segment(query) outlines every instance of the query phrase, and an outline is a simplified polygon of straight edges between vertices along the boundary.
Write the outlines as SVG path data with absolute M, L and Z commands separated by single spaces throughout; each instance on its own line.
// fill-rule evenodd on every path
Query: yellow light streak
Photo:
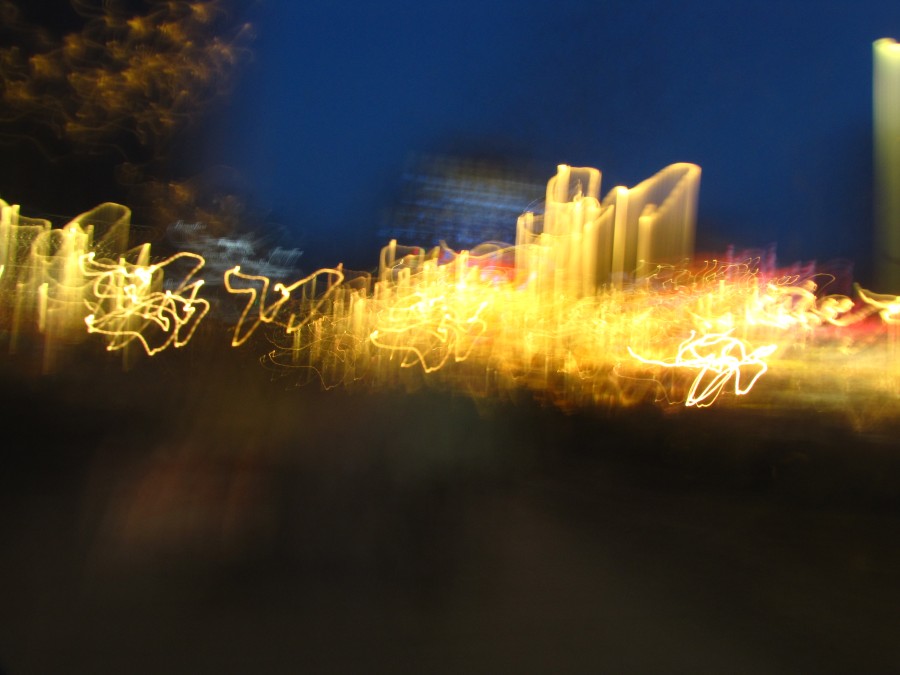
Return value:
M 107 336 L 107 351 L 121 350 L 136 340 L 148 355 L 152 356 L 171 346 L 179 348 L 187 344 L 210 307 L 209 302 L 197 296 L 204 281 L 192 280 L 203 266 L 205 260 L 197 254 L 181 252 L 159 263 L 149 265 L 113 264 L 95 261 L 93 253 L 81 256 L 80 262 L 85 278 L 93 279 L 90 293 L 86 294 L 84 302 L 90 313 L 84 319 L 88 332 Z M 194 264 L 174 289 L 160 290 L 165 268 L 179 260 L 190 260 Z
M 319 270 L 291 284 L 277 283 L 271 288 L 277 296 L 273 302 L 269 302 L 268 295 L 271 282 L 267 276 L 245 274 L 240 271 L 240 265 L 225 271 L 224 277 L 225 287 L 229 293 L 248 295 L 247 302 L 235 326 L 231 346 L 239 346 L 246 342 L 262 323 L 281 325 L 288 335 L 297 331 L 313 318 L 319 307 L 327 301 L 329 291 L 333 290 L 345 279 L 341 269 L 325 269 Z M 318 297 L 316 290 L 320 278 L 324 278 L 327 285 L 325 294 Z M 294 310 L 296 303 L 302 303 L 307 315 L 300 319 Z M 256 307 L 255 316 L 251 317 Z
M 491 396 L 526 388 L 560 406 L 625 405 L 659 398 L 660 386 L 666 391 L 665 400 L 703 409 L 729 395 L 729 401 L 748 395 L 779 354 L 786 373 L 795 373 L 806 349 L 879 312 L 884 323 L 900 317 L 900 298 L 857 290 L 858 299 L 822 292 L 833 279 L 827 275 L 810 273 L 763 274 L 760 259 L 708 261 L 693 271 L 682 248 L 692 236 L 693 222 L 668 221 L 668 240 L 652 233 L 648 219 L 665 212 L 647 194 L 686 217 L 693 217 L 697 173 L 688 165 L 675 165 L 630 192 L 631 206 L 642 193 L 641 218 L 631 219 L 615 212 L 625 204 L 621 187 L 603 202 L 598 201 L 599 171 L 561 166 L 547 190 L 548 208 L 543 216 L 524 215 L 520 220 L 516 246 L 490 245 L 456 253 L 440 247 L 430 250 L 390 242 L 381 252 L 379 270 L 374 280 L 357 276 L 349 286 L 330 269 L 319 272 L 331 276 L 323 294 L 308 293 L 292 305 L 291 330 L 274 331 L 266 361 L 271 367 L 315 373 L 326 388 L 341 385 L 393 386 L 418 381 Z M 250 294 L 231 344 L 239 346 L 260 323 L 273 323 L 286 297 L 267 302 L 268 278 L 241 276 L 236 269 L 232 276 L 243 279 L 243 288 L 228 284 L 230 292 Z M 662 263 L 636 258 L 639 251 L 657 251 Z M 852 353 L 853 336 L 840 336 L 841 353 Z M 314 274 L 288 288 L 306 286 Z M 636 266 L 632 271 L 621 266 L 626 259 Z
M 885 323 L 890 324 L 896 324 L 900 323 L 900 296 L 874 293 L 861 288 L 857 287 L 857 291 L 860 297 L 868 308 L 872 311 L 876 311 Z
M 875 263 L 878 282 L 880 286 L 891 292 L 900 292 L 900 187 L 900 45 L 893 38 L 883 38 L 873 42 L 873 134 L 874 186 L 876 233 Z
M 271 345 L 262 361 L 269 367 L 332 387 L 446 387 L 473 395 L 495 397 L 525 391 L 562 408 L 677 403 L 693 408 L 735 404 L 752 393 L 764 375 L 776 373 L 784 387 L 766 387 L 769 397 L 781 398 L 784 390 L 799 398 L 821 389 L 859 390 L 885 401 L 900 400 L 900 370 L 896 356 L 900 296 L 876 293 L 856 286 L 852 296 L 825 293 L 833 278 L 808 266 L 785 273 L 774 271 L 774 262 L 753 257 L 693 263 L 683 252 L 694 222 L 654 221 L 671 210 L 692 218 L 697 173 L 679 164 L 629 192 L 627 205 L 621 187 L 599 202 L 599 171 L 561 166 L 548 187 L 548 209 L 541 217 L 527 214 L 520 219 L 517 245 L 485 244 L 467 252 L 389 244 L 381 250 L 377 274 L 326 267 L 293 281 L 248 274 L 236 266 L 224 272 L 224 289 L 244 302 L 231 334 L 231 346 L 244 346 L 262 325 Z M 105 339 L 107 351 L 124 351 L 132 344 L 150 356 L 187 345 L 210 308 L 199 273 L 205 263 L 201 255 L 183 252 L 152 262 L 149 244 L 129 249 L 129 210 L 118 205 L 104 204 L 56 230 L 48 222 L 20 217 L 17 208 L 0 201 L 0 324 L 14 353 L 20 333 L 41 335 L 52 366 L 65 346 L 93 333 Z M 619 209 L 641 203 L 641 216 L 632 220 Z M 638 257 L 655 250 L 661 262 Z M 868 414 L 855 410 L 853 418 L 864 424 Z
M 21 217 L 18 208 L 0 200 L 0 326 L 9 333 L 9 352 L 16 352 L 22 335 L 34 331 L 43 338 L 45 371 L 53 369 L 69 345 L 80 343 L 86 335 L 97 334 L 106 337 L 108 351 L 119 351 L 136 342 L 151 356 L 169 347 L 182 347 L 189 341 L 211 306 L 198 295 L 203 282 L 195 277 L 204 264 L 202 256 L 184 251 L 151 265 L 149 243 L 129 250 L 130 211 L 124 206 L 107 203 L 80 215 L 61 228 L 54 229 L 48 221 Z M 189 269 L 177 283 L 172 283 L 173 265 L 182 266 L 186 263 Z M 168 272 L 170 289 L 164 288 Z
M 634 358 L 643 363 L 669 368 L 689 369 L 698 371 L 689 388 L 685 402 L 686 406 L 708 407 L 713 404 L 733 377 L 734 383 L 734 393 L 739 396 L 747 395 L 757 381 L 768 369 L 765 359 L 777 350 L 777 345 L 771 344 L 748 351 L 749 347 L 745 342 L 726 333 L 714 333 L 698 336 L 693 333 L 679 345 L 675 357 L 667 361 L 647 359 L 636 353 L 629 347 L 628 351 Z

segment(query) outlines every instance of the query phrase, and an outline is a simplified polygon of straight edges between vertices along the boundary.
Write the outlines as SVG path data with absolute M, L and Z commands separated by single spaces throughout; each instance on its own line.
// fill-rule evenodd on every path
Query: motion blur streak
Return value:
M 899 299 L 857 289 L 858 298 L 822 292 L 834 279 L 810 266 L 799 271 L 779 272 L 772 262 L 754 258 L 704 262 L 698 269 L 691 261 L 699 167 L 682 164 L 669 167 L 631 190 L 619 186 L 599 202 L 600 171 L 561 165 L 548 186 L 545 214 L 525 214 L 519 219 L 517 245 L 485 244 L 470 251 L 400 246 L 394 240 L 382 250 L 376 281 L 360 273 L 349 282 L 336 280 L 320 296 L 277 307 L 306 320 L 274 335 L 267 361 L 278 369 L 314 374 L 326 386 L 419 386 L 424 383 L 451 386 L 479 396 L 493 396 L 528 389 L 564 408 L 591 405 L 618 406 L 650 401 L 702 408 L 714 404 L 729 390 L 739 398 L 749 393 L 774 362 L 786 376 L 797 378 L 798 398 L 811 394 L 811 382 L 831 349 L 859 356 L 853 366 L 859 381 L 889 392 L 896 388 L 896 368 L 889 358 L 893 333 L 884 329 L 900 311 Z M 269 280 L 256 278 L 264 299 Z M 890 350 L 871 342 L 885 336 Z M 884 320 L 874 326 L 870 320 L 877 313 Z M 265 320 L 265 302 L 260 300 L 260 317 Z
M 298 373 L 300 382 L 317 380 L 325 387 L 447 387 L 479 397 L 515 396 L 524 390 L 563 408 L 590 406 L 613 407 L 650 403 L 700 408 L 754 398 L 762 405 L 821 404 L 835 387 L 862 409 L 877 399 L 890 407 L 900 396 L 900 378 L 896 356 L 900 297 L 856 288 L 855 296 L 823 293 L 835 279 L 810 265 L 780 272 L 769 258 L 733 256 L 695 264 L 687 250 L 692 240 L 699 168 L 675 164 L 633 189 L 617 188 L 601 203 L 598 198 L 600 171 L 561 166 L 549 184 L 545 213 L 520 217 L 518 245 L 487 243 L 468 251 L 389 244 L 382 249 L 377 274 L 326 267 L 291 282 L 231 267 L 222 271 L 224 291 L 246 301 L 232 328 L 231 346 L 248 345 L 260 326 L 268 327 L 269 348 L 262 363 L 282 374 Z M 154 262 L 147 243 L 129 249 L 129 209 L 106 203 L 55 230 L 45 221 L 20 217 L 17 207 L 0 202 L 0 323 L 12 353 L 23 347 L 22 335 L 39 334 L 45 372 L 55 367 L 67 348 L 92 333 L 105 337 L 108 351 L 121 351 L 127 366 L 132 345 L 149 355 L 187 344 L 212 306 L 201 296 L 203 256 L 185 251 Z M 779 382 L 753 398 L 764 375 Z M 652 251 L 653 263 L 639 256 Z
M 62 228 L 52 228 L 48 221 L 19 216 L 19 208 L 0 201 L 0 326 L 9 337 L 9 350 L 14 353 L 23 347 L 21 337 L 36 332 L 43 338 L 43 366 L 46 373 L 54 369 L 68 346 L 80 343 L 89 332 L 106 336 L 108 351 L 122 350 L 127 360 L 127 347 L 137 341 L 150 356 L 170 346 L 180 347 L 186 344 L 209 308 L 208 302 L 197 297 L 202 282 L 193 279 L 203 264 L 202 257 L 189 253 L 179 253 L 163 261 L 151 263 L 149 243 L 128 250 L 130 211 L 124 206 L 108 203 L 82 214 Z M 182 267 L 188 263 L 188 270 L 179 281 L 164 288 L 166 267 Z
M 204 264 L 203 257 L 183 251 L 157 264 L 149 263 L 149 244 L 139 248 L 137 263 L 128 263 L 123 259 L 115 264 L 94 260 L 94 253 L 79 256 L 81 270 L 86 279 L 93 279 L 84 302 L 91 313 L 84 318 L 89 333 L 104 334 L 108 340 L 107 350 L 114 351 L 123 349 L 136 340 L 150 357 L 170 346 L 181 347 L 187 344 L 202 319 L 209 310 L 209 302 L 197 297 L 203 280 L 191 280 Z M 165 267 L 182 260 L 190 260 L 193 264 L 185 276 L 174 289 L 161 290 Z
M 699 370 L 698 374 L 690 386 L 685 402 L 686 406 L 708 407 L 713 404 L 730 380 L 734 378 L 734 391 L 736 395 L 743 395 L 749 392 L 753 385 L 767 370 L 767 365 L 764 359 L 776 351 L 777 345 L 769 345 L 755 349 L 748 354 L 746 344 L 742 341 L 727 334 L 710 333 L 697 338 L 693 332 L 690 337 L 679 345 L 676 357 L 670 361 L 657 361 L 645 359 L 629 349 L 629 353 L 639 361 L 668 368 L 683 368 Z M 741 386 L 742 369 L 749 370 L 749 382 Z
M 278 283 L 274 284 L 273 291 L 279 295 L 273 303 L 267 302 L 270 280 L 265 276 L 244 274 L 240 270 L 240 265 L 225 272 L 225 287 L 231 294 L 246 294 L 249 298 L 235 328 L 231 346 L 240 346 L 251 336 L 261 323 L 281 325 L 288 334 L 298 331 L 308 318 L 316 313 L 319 305 L 325 301 L 316 291 L 318 277 L 326 277 L 328 290 L 345 279 L 340 269 L 323 269 L 289 285 Z M 294 291 L 299 291 L 298 297 L 294 300 L 306 309 L 306 316 L 299 319 L 296 314 L 279 311 L 290 304 Z M 255 307 L 257 316 L 249 318 Z M 259 290 L 253 287 L 254 283 L 258 284 Z M 249 322 L 249 327 L 244 326 Z
M 869 395 L 894 393 L 898 384 L 893 325 L 900 310 L 900 297 L 878 295 L 857 287 L 857 301 L 846 295 L 821 295 L 818 284 L 827 285 L 827 276 L 770 275 L 761 269 L 759 258 L 736 262 L 710 262 L 693 271 L 688 263 L 647 266 L 621 289 L 610 283 L 591 295 L 548 294 L 540 279 L 504 264 L 523 252 L 495 246 L 450 257 L 447 251 L 399 247 L 393 242 L 383 250 L 379 279 L 367 285 L 365 277 L 328 287 L 321 296 L 292 305 L 291 315 L 307 317 L 298 329 L 272 334 L 276 346 L 266 358 L 274 368 L 314 374 L 326 386 L 447 386 L 479 396 L 507 395 L 524 389 L 563 407 L 630 405 L 649 401 L 702 408 L 723 400 L 728 391 L 743 398 L 772 368 L 788 381 L 796 403 L 828 392 L 824 384 L 829 372 L 847 378 Z

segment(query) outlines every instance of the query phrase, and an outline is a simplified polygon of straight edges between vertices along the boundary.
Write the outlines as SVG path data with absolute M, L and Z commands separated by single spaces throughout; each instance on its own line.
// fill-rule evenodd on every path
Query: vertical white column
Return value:
M 876 233 L 875 243 L 876 283 L 881 292 L 900 294 L 900 45 L 888 37 L 873 42 L 873 101 L 875 209 Z
M 611 271 L 611 287 L 618 289 L 623 288 L 626 272 L 626 251 L 628 228 L 629 189 L 623 186 L 616 186 L 614 190 L 614 216 Z

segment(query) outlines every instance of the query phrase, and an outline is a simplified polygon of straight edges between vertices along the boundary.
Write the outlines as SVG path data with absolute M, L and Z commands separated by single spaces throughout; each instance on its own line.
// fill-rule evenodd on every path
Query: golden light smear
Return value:
M 152 355 L 171 346 L 181 347 L 186 344 L 209 309 L 209 302 L 197 296 L 203 282 L 194 278 L 203 265 L 203 257 L 184 251 L 159 262 L 151 262 L 149 243 L 129 250 L 130 211 L 124 206 L 108 203 L 82 214 L 62 228 L 53 229 L 48 221 L 19 216 L 19 207 L 0 201 L 0 328 L 8 336 L 9 352 L 19 351 L 22 336 L 39 335 L 42 339 L 44 370 L 53 370 L 69 345 L 81 343 L 89 333 L 105 336 L 108 351 L 123 350 L 132 344 L 139 344 L 147 354 Z M 169 274 L 169 288 L 164 288 L 167 269 L 188 262 L 188 270 L 178 281 L 178 273 Z
M 900 216 L 900 45 L 893 38 L 883 38 L 873 42 L 873 135 L 874 185 L 876 236 L 875 263 L 878 280 L 885 290 L 900 292 Z
M 696 272 L 685 266 L 663 266 L 633 281 L 627 289 L 605 288 L 588 297 L 547 294 L 516 271 L 491 265 L 514 251 L 498 249 L 479 255 L 461 254 L 441 265 L 441 252 L 413 252 L 386 268 L 371 285 L 331 283 L 321 295 L 291 303 L 278 301 L 277 309 L 294 318 L 271 336 L 276 345 L 266 359 L 275 368 L 313 374 L 325 386 L 394 386 L 409 383 L 408 372 L 419 373 L 419 381 L 491 397 L 527 388 L 565 408 L 592 405 L 618 406 L 650 401 L 701 407 L 746 396 L 772 367 L 800 388 L 820 386 L 827 377 L 815 371 L 832 355 L 854 366 L 843 374 L 864 379 L 866 387 L 894 391 L 898 374 L 893 360 L 877 361 L 893 335 L 885 329 L 900 301 L 858 289 L 856 301 L 844 295 L 818 295 L 815 280 L 767 279 L 754 259 L 739 263 L 713 262 Z M 277 323 L 259 302 L 260 314 L 243 316 L 257 325 L 263 315 Z M 234 345 L 247 328 L 238 326 Z M 336 270 L 322 270 L 335 281 Z
M 171 346 L 182 347 L 188 343 L 200 322 L 209 310 L 209 302 L 197 296 L 204 281 L 192 279 L 204 263 L 203 258 L 197 254 L 182 252 L 154 265 L 149 263 L 149 244 L 140 249 L 137 263 L 129 263 L 123 258 L 117 263 L 97 261 L 92 253 L 78 257 L 84 278 L 92 281 L 84 300 L 89 313 L 84 319 L 88 332 L 107 336 L 107 351 L 119 351 L 134 342 L 140 343 L 146 353 L 151 356 Z M 192 264 L 190 270 L 173 289 L 162 290 L 165 268 L 180 260 L 190 260 Z
M 674 358 L 667 361 L 646 359 L 629 348 L 629 353 L 640 362 L 663 367 L 698 371 L 689 388 L 685 402 L 686 406 L 708 407 L 713 404 L 732 379 L 734 392 L 738 396 L 747 394 L 756 382 L 768 369 L 765 359 L 777 349 L 777 345 L 765 345 L 748 353 L 747 343 L 726 333 L 710 333 L 698 337 L 692 332 L 689 338 L 681 343 Z
M 762 406 L 806 405 L 840 411 L 862 426 L 899 408 L 900 384 L 897 356 L 900 297 L 857 288 L 853 296 L 824 293 L 833 278 L 809 266 L 782 273 L 760 257 L 692 262 L 684 253 L 692 237 L 699 170 L 676 164 L 632 190 L 616 187 L 613 198 L 598 201 L 599 171 L 562 166 L 550 185 L 544 215 L 525 214 L 518 223 L 521 240 L 517 245 L 485 244 L 469 251 L 401 246 L 393 241 L 382 249 L 377 274 L 327 267 L 292 281 L 245 273 L 238 266 L 224 272 L 224 290 L 245 302 L 232 331 L 231 345 L 240 348 L 263 326 L 273 346 L 263 360 L 270 368 L 330 387 L 443 387 L 481 397 L 515 396 L 524 391 L 561 407 L 617 407 L 649 402 L 695 408 L 736 404 Z M 184 251 L 162 261 L 152 261 L 148 244 L 129 249 L 129 209 L 105 203 L 56 230 L 46 221 L 21 217 L 17 208 L 0 201 L 0 328 L 14 354 L 24 335 L 40 335 L 46 370 L 58 364 L 68 347 L 94 333 L 106 339 L 106 350 L 126 353 L 131 345 L 150 355 L 187 345 L 210 308 L 198 276 L 204 258 Z M 654 251 L 655 263 L 639 257 L 642 251 Z
M 326 386 L 391 386 L 428 383 L 489 397 L 527 389 L 560 406 L 620 406 L 650 401 L 700 408 L 745 398 L 773 367 L 802 398 L 828 378 L 815 371 L 834 354 L 849 368 L 844 374 L 865 383 L 862 388 L 894 395 L 899 380 L 892 354 L 893 333 L 885 330 L 900 312 L 900 299 L 857 289 L 856 298 L 821 292 L 832 279 L 813 270 L 785 275 L 766 268 L 760 259 L 709 261 L 697 266 L 690 261 L 699 168 L 675 164 L 633 189 L 617 188 L 602 202 L 598 200 L 600 173 L 594 169 L 575 169 L 563 165 L 549 185 L 544 215 L 525 214 L 519 221 L 517 246 L 487 244 L 472 251 L 454 252 L 440 246 L 430 251 L 391 243 L 382 250 L 377 278 L 326 269 L 297 283 L 304 286 L 321 273 L 330 279 L 318 294 L 265 304 L 269 279 L 252 278 L 261 291 L 252 297 L 235 330 L 235 346 L 262 321 L 276 325 L 279 311 L 283 318 L 266 361 L 276 369 L 310 375 Z
M 316 285 L 319 278 L 324 276 L 329 289 L 343 280 L 343 275 L 340 269 L 324 269 L 288 285 L 277 283 L 272 287 L 277 299 L 270 302 L 268 296 L 270 280 L 264 276 L 243 274 L 237 266 L 225 272 L 224 279 L 226 289 L 233 294 L 244 294 L 248 296 L 246 305 L 235 327 L 232 346 L 239 346 L 245 342 L 262 323 L 281 325 L 288 334 L 298 331 L 308 319 L 318 311 L 319 306 L 326 301 L 325 297 L 318 297 Z M 305 310 L 301 318 L 290 310 L 298 304 Z M 291 297 L 297 291 L 299 297 Z

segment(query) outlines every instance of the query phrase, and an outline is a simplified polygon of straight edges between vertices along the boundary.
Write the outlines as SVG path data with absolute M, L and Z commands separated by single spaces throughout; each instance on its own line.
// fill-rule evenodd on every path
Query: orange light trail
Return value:
M 331 387 L 446 387 L 484 398 L 525 391 L 561 407 L 616 407 L 648 402 L 697 408 L 751 401 L 764 406 L 768 400 L 754 395 L 761 382 L 775 376 L 779 388 L 766 390 L 770 399 L 805 398 L 826 385 L 894 401 L 900 394 L 900 380 L 895 357 L 896 327 L 900 322 L 900 298 L 857 288 L 853 297 L 823 292 L 831 278 L 813 271 L 779 275 L 758 259 L 709 261 L 696 268 L 685 253 L 692 240 L 699 168 L 676 164 L 633 189 L 618 188 L 599 201 L 599 171 L 562 166 L 548 185 L 546 212 L 521 216 L 516 245 L 485 244 L 470 251 L 399 246 L 394 240 L 382 249 L 377 274 L 326 267 L 292 282 L 245 273 L 237 266 L 224 272 L 224 289 L 245 303 L 232 329 L 231 346 L 244 347 L 262 325 L 272 346 L 262 360 L 268 367 Z M 205 262 L 199 254 L 183 252 L 154 262 L 148 244 L 129 248 L 129 210 L 107 203 L 54 230 L 47 221 L 25 218 L 5 202 L 0 204 L 0 317 L 13 354 L 22 334 L 35 333 L 43 339 L 47 371 L 63 358 L 67 346 L 93 333 L 106 340 L 106 351 L 124 351 L 133 344 L 150 356 L 187 345 L 211 307 L 198 274 Z M 653 250 L 656 263 L 639 257 Z
M 188 343 L 210 307 L 207 300 L 197 297 L 203 280 L 191 280 L 204 264 L 201 256 L 191 253 L 181 252 L 159 263 L 149 264 L 149 246 L 144 246 L 141 254 L 142 264 L 129 264 L 123 260 L 115 264 L 96 261 L 94 252 L 78 257 L 85 279 L 92 280 L 84 301 L 89 313 L 84 319 L 88 332 L 107 336 L 107 351 L 119 351 L 137 340 L 147 354 L 151 356 L 171 346 L 182 347 Z M 165 268 L 179 260 L 191 260 L 193 264 L 190 270 L 174 289 L 160 290 Z

